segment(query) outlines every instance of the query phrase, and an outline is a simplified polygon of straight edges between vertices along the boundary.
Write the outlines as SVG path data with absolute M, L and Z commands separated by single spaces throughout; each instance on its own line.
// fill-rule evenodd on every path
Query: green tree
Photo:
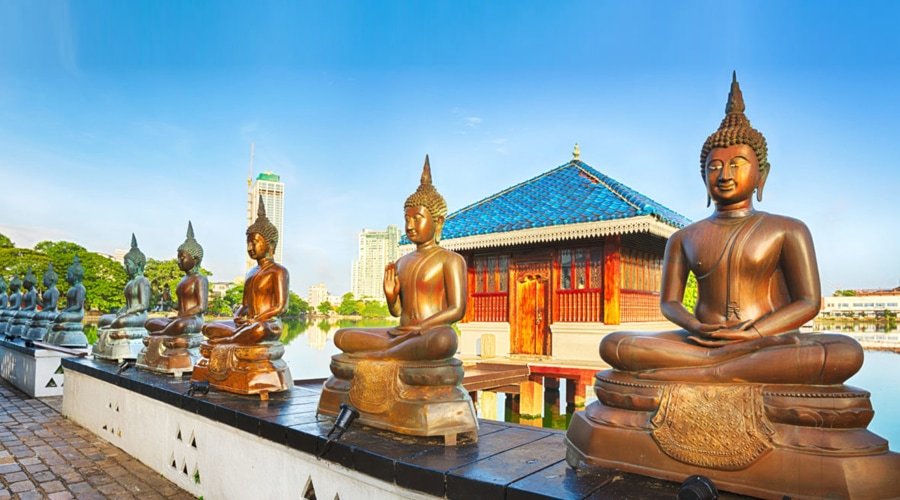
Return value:
M 208 307 L 208 314 L 216 316 L 232 316 L 232 311 L 228 304 L 223 297 L 213 297 L 210 301 Z
M 235 307 L 242 305 L 243 299 L 243 295 L 244 285 L 240 284 L 227 290 L 225 294 L 224 299 L 229 308 L 229 309 L 233 311 Z
M 685 290 L 682 302 L 686 309 L 692 313 L 694 312 L 698 299 L 698 285 L 696 277 L 693 272 L 689 272 L 688 278 L 686 283 Z
M 366 301 L 361 314 L 365 318 L 384 318 L 389 316 L 390 314 L 386 304 L 379 301 Z
M 292 291 L 289 294 L 289 302 L 288 307 L 285 313 L 286 317 L 296 318 L 309 312 L 311 308 L 308 302 L 307 302 L 298 295 Z
M 318 305 L 316 309 L 322 314 L 325 315 L 329 314 L 333 309 L 332 305 L 328 301 L 324 301 Z
M 123 291 L 127 278 L 124 267 L 117 262 L 104 255 L 89 251 L 85 248 L 75 243 L 66 241 L 41 241 L 35 245 L 35 250 L 47 255 L 57 271 L 59 278 L 57 285 L 63 295 L 68 288 L 65 278 L 67 268 L 72 263 L 74 256 L 78 255 L 85 272 L 83 283 L 86 289 L 85 308 L 107 312 L 124 306 L 124 298 Z
M 348 292 L 343 295 L 341 304 L 338 306 L 337 311 L 340 315 L 348 316 L 361 314 L 365 303 L 356 300 L 352 292 Z
M 0 248 L 13 248 L 14 244 L 12 240 L 4 234 L 0 233 Z

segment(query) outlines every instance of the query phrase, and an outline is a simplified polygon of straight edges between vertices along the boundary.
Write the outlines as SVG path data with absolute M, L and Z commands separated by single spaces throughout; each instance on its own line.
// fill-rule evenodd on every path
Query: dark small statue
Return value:
M 9 292 L 8 294 L 6 308 L 0 311 L 0 333 L 10 337 L 9 330 L 11 326 L 11 322 L 21 303 L 22 297 L 20 290 L 22 282 L 18 276 L 14 275 L 9 284 Z
M 36 288 L 36 278 L 30 265 L 22 282 L 24 290 L 19 308 L 12 317 L 8 329 L 7 335 L 13 337 L 21 337 L 25 335 L 36 312 L 39 299 Z
M 124 265 L 129 278 L 124 289 L 125 306 L 115 313 L 101 316 L 98 323 L 98 339 L 92 352 L 95 358 L 119 362 L 128 359 L 135 359 L 143 346 L 142 339 L 147 333 L 144 327 L 150 307 L 151 290 L 149 281 L 143 274 L 146 258 L 138 247 L 136 236 L 132 234 L 131 248 L 124 258 Z
M 208 306 L 208 280 L 200 271 L 203 254 L 203 248 L 195 239 L 192 225 L 189 221 L 186 239 L 177 249 L 177 258 L 179 267 L 185 275 L 176 287 L 176 295 L 178 299 L 177 314 L 166 318 L 151 318 L 145 322 L 144 326 L 150 335 L 143 338 L 144 348 L 139 354 L 135 365 L 139 368 L 161 373 L 172 374 L 179 378 L 183 373 L 191 372 L 200 355 L 198 349 L 202 341 L 201 328 L 203 324 L 203 315 Z
M 85 348 L 89 345 L 87 338 L 83 331 L 84 305 L 86 297 L 86 290 L 82 282 L 85 272 L 78 256 L 75 255 L 72 264 L 67 268 L 66 279 L 70 286 L 66 294 L 66 307 L 56 316 L 52 331 L 47 337 L 47 342 L 64 347 L 75 348 Z
M 41 296 L 41 311 L 37 312 L 34 316 L 29 329 L 23 337 L 35 341 L 44 341 L 47 334 L 59 313 L 57 308 L 60 293 L 56 285 L 58 278 L 57 274 L 54 270 L 51 262 L 42 277 L 42 283 L 44 287 L 44 291 Z

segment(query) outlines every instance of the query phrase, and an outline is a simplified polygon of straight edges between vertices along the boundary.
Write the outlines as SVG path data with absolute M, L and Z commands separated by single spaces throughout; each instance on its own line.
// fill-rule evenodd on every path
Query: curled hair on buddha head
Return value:
M 434 219 L 439 217 L 445 218 L 448 212 L 446 201 L 433 185 L 430 165 L 429 156 L 426 154 L 419 186 L 414 193 L 407 198 L 404 205 L 404 209 L 421 206 L 426 208 Z M 436 239 L 439 240 L 442 227 L 439 225 L 436 229 Z
M 767 156 L 767 145 L 766 140 L 762 133 L 752 127 L 749 120 L 744 113 L 745 105 L 740 87 L 736 77 L 736 72 L 733 72 L 733 77 L 726 107 L 726 115 L 715 132 L 708 137 L 703 145 L 700 156 L 701 175 L 705 178 L 706 174 L 706 159 L 713 148 L 723 148 L 740 144 L 749 146 L 755 153 L 757 158 L 761 175 L 760 187 L 757 191 L 757 200 L 762 201 L 762 183 L 768 174 L 770 167 Z
M 76 254 L 71 265 L 67 268 L 67 272 L 72 274 L 72 275 L 78 282 L 84 278 L 84 269 L 80 262 L 78 255 Z
M 21 288 L 22 284 L 22 280 L 20 279 L 18 275 L 14 275 L 9 284 L 10 289 L 14 288 L 18 289 Z
M 196 266 L 199 266 L 203 258 L 204 252 L 202 247 L 195 239 L 191 221 L 189 221 L 185 241 L 177 248 L 178 252 L 183 251 L 194 258 Z
M 58 281 L 58 275 L 55 271 L 52 262 L 48 264 L 48 269 L 44 272 L 43 277 L 43 282 L 44 286 L 51 286 Z
M 260 234 L 268 243 L 270 247 L 270 253 L 274 254 L 279 239 L 278 231 L 276 227 L 267 217 L 263 198 L 260 194 L 258 201 L 257 219 L 247 228 L 246 233 L 248 236 L 253 233 Z
M 6 292 L 7 288 L 7 284 L 5 280 L 1 275 L 0 277 L 0 293 L 2 293 Z
M 146 258 L 143 252 L 138 248 L 138 244 L 135 236 L 133 232 L 131 242 L 131 247 L 124 257 L 124 260 L 128 260 L 137 266 L 140 271 L 143 270 L 146 263 Z

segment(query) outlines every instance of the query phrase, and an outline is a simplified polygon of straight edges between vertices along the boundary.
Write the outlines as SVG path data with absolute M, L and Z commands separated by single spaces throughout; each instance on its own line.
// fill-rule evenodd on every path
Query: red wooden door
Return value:
M 549 341 L 547 334 L 547 328 L 549 317 L 547 294 L 548 277 L 535 274 L 520 275 L 516 282 L 517 314 L 514 332 L 513 347 L 514 353 L 522 354 L 543 355 L 547 354 Z

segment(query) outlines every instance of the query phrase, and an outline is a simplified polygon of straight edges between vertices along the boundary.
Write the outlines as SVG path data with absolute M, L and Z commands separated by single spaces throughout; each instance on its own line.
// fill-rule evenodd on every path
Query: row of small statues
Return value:
M 15 275 L 10 281 L 7 294 L 7 282 L 0 276 L 0 335 L 6 335 L 9 339 L 18 337 L 35 341 L 43 341 L 63 347 L 84 348 L 89 344 L 83 330 L 82 321 L 84 317 L 85 288 L 82 283 L 84 271 L 77 254 L 67 270 L 66 279 L 70 286 L 66 296 L 66 307 L 62 310 L 57 310 L 60 293 L 56 285 L 58 278 L 51 262 L 43 276 L 44 292 L 39 295 L 35 287 L 36 278 L 30 267 L 22 279 Z

